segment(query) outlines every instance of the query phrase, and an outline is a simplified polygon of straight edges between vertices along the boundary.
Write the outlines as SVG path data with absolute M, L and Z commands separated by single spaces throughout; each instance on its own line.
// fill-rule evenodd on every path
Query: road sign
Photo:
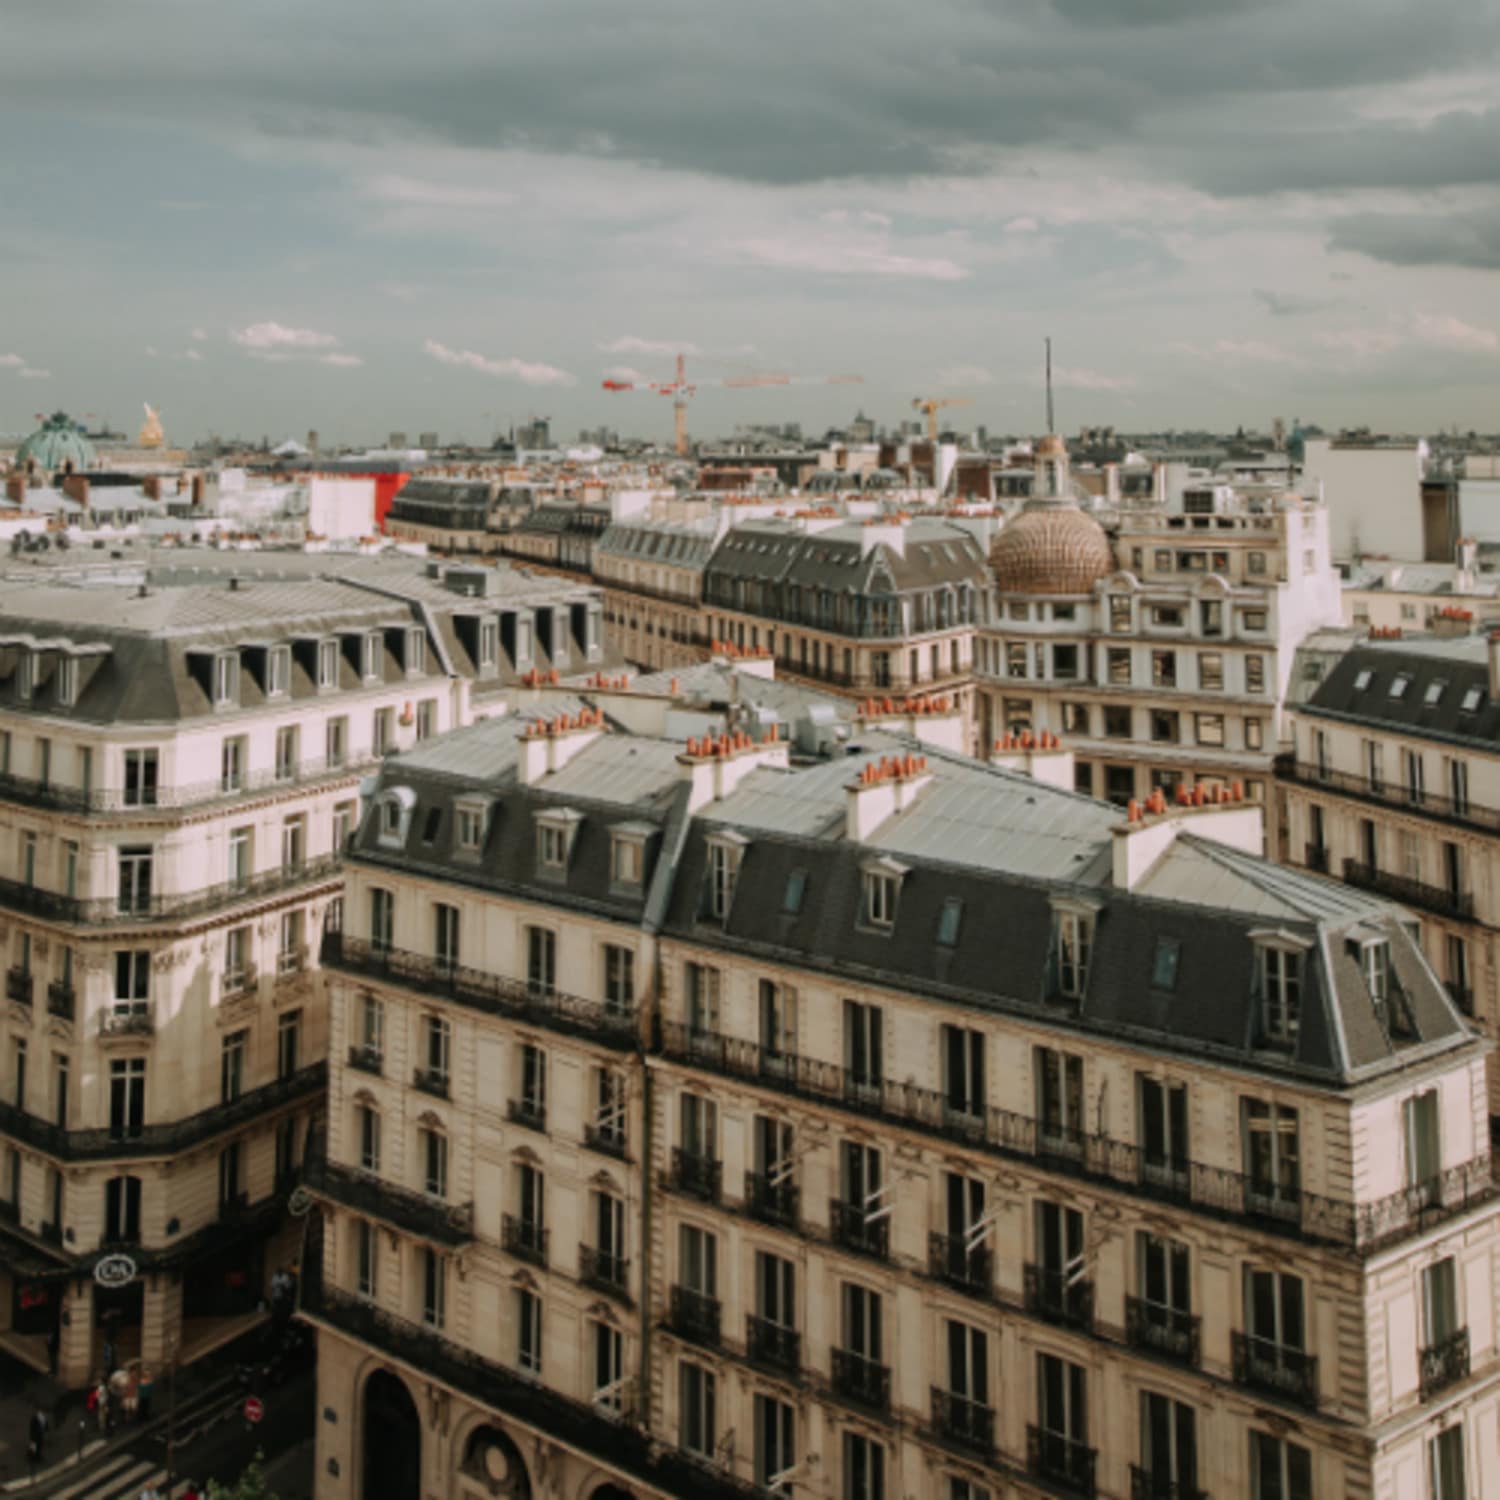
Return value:
M 94 1279 L 101 1287 L 112 1288 L 127 1286 L 135 1279 L 137 1272 L 136 1262 L 129 1255 L 122 1253 L 112 1253 L 102 1257 L 96 1262 L 93 1272 Z
M 259 1398 L 252 1396 L 246 1398 L 243 1410 L 246 1421 L 252 1424 L 260 1423 L 264 1413 L 263 1404 Z

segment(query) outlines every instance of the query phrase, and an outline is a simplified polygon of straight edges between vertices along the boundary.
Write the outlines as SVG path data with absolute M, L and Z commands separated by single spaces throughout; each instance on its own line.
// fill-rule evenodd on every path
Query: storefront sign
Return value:
M 137 1265 L 129 1255 L 122 1253 L 113 1253 L 102 1257 L 96 1264 L 93 1273 L 95 1281 L 102 1287 L 111 1288 L 123 1287 L 133 1282 L 137 1274 Z

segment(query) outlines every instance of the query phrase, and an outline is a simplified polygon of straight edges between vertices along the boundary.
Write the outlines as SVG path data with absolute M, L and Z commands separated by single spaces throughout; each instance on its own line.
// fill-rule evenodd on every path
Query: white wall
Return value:
M 1427 449 L 1425 442 L 1397 448 L 1337 448 L 1328 439 L 1309 439 L 1305 448 L 1302 489 L 1316 495 L 1320 486 L 1330 514 L 1332 555 L 1341 560 L 1360 553 L 1420 562 L 1424 555 L 1420 484 Z
M 314 475 L 309 482 L 308 531 L 336 539 L 353 539 L 372 534 L 375 529 L 375 481 L 368 478 L 333 478 Z

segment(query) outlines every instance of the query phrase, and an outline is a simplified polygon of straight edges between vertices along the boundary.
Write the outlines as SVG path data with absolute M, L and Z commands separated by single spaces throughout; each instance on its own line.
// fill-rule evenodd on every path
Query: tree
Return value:
M 276 1495 L 267 1486 L 262 1469 L 263 1455 L 262 1450 L 257 1450 L 252 1460 L 233 1486 L 226 1486 L 212 1480 L 208 1482 L 206 1493 L 207 1500 L 277 1500 Z

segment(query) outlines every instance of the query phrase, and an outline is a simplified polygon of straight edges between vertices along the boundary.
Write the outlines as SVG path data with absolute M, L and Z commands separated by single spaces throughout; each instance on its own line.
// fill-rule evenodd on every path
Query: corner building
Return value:
M 793 766 L 783 741 L 738 735 L 681 743 L 609 733 L 588 709 L 537 725 L 495 719 L 386 762 L 347 867 L 344 931 L 327 939 L 333 1037 L 327 1150 L 308 1169 L 322 1207 L 305 1311 L 319 1327 L 319 1496 L 573 1497 L 786 1495 L 858 1500 L 1071 1496 L 1313 1500 L 1496 1495 L 1496 1225 L 1481 1043 L 1389 903 L 1261 860 L 1261 808 L 1234 801 L 1137 815 L 872 729 L 849 756 Z

